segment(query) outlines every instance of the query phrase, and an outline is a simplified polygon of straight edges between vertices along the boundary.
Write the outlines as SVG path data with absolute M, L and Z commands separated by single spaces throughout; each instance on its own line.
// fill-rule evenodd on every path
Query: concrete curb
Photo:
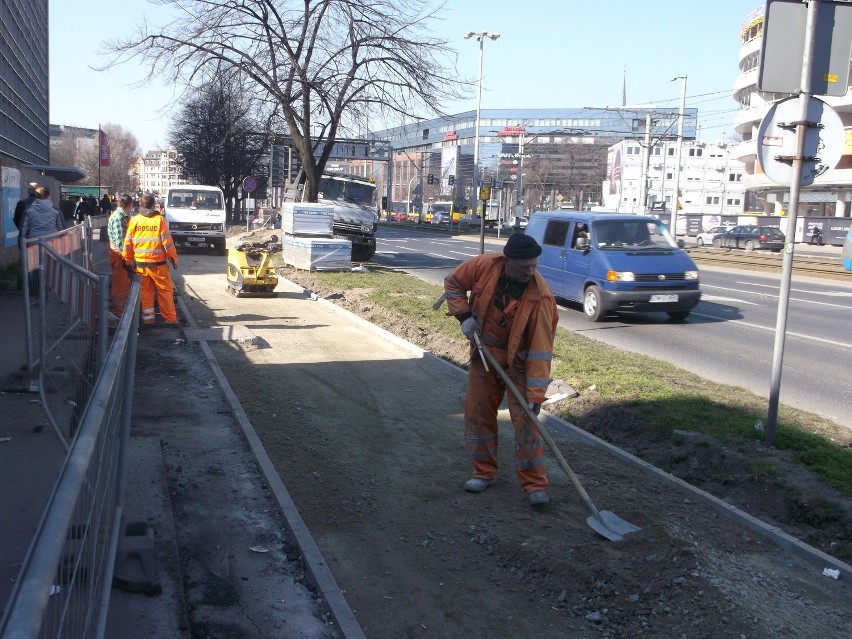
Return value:
M 267 483 L 270 492 L 277 503 L 289 532 L 293 537 L 301 552 L 306 569 L 313 583 L 324 599 L 339 631 L 347 639 L 367 639 L 364 634 L 309 530 L 267 453 L 262 443 L 206 341 L 198 340 L 203 352 L 233 414 L 244 435 L 246 441 Z M 184 300 L 178 295 L 176 301 L 191 328 L 198 328 Z
M 687 494 L 693 499 L 703 502 L 737 523 L 768 538 L 783 549 L 822 568 L 830 567 L 839 570 L 842 578 L 852 580 L 852 566 L 819 550 L 784 532 L 779 528 L 766 523 L 722 500 L 674 476 L 554 415 L 542 410 L 540 418 L 544 425 L 559 428 L 573 439 L 588 446 L 602 450 L 632 465 L 658 480 Z M 401 338 L 328 300 L 314 298 L 332 311 L 346 316 L 348 320 L 416 355 L 437 360 L 462 377 L 466 377 L 466 371 L 451 363 L 427 352 Z M 288 281 L 293 286 L 300 290 L 306 290 Z

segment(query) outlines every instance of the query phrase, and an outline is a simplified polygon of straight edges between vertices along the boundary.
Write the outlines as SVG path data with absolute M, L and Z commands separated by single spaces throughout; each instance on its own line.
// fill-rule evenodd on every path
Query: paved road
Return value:
M 711 380 L 743 387 L 763 397 L 769 396 L 779 284 L 777 275 L 763 273 L 702 268 L 702 301 L 684 324 L 672 324 L 665 314 L 624 315 L 594 324 L 587 321 L 577 306 L 565 303 L 560 307 L 560 326 L 613 346 L 662 359 Z M 852 354 L 852 284 L 831 280 L 820 280 L 795 276 L 792 282 L 782 378 L 781 403 L 819 414 L 852 429 L 852 390 L 848 383 L 849 360 Z M 403 229 L 382 229 L 376 260 L 437 283 L 459 262 L 478 253 L 478 238 L 462 238 Z M 500 244 L 491 238 L 488 245 L 498 251 Z

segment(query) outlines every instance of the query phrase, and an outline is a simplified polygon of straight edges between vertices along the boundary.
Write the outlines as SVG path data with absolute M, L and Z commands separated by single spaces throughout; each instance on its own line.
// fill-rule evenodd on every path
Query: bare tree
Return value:
M 200 89 L 187 97 L 172 124 L 169 135 L 170 143 L 181 151 L 180 164 L 189 179 L 201 184 L 216 185 L 223 189 L 226 200 L 229 222 L 238 222 L 238 208 L 233 205 L 239 203 L 238 192 L 244 176 L 262 173 L 261 159 L 269 153 L 270 136 L 264 132 L 266 123 L 258 115 L 238 78 L 233 77 L 233 72 L 224 72 L 217 75 Z
M 107 123 L 101 127 L 108 140 L 110 152 L 110 158 L 108 166 L 99 166 L 99 151 L 97 139 L 78 148 L 74 165 L 81 167 L 87 176 L 79 184 L 97 185 L 100 175 L 100 185 L 109 187 L 112 192 L 137 192 L 141 180 L 138 171 L 138 163 L 141 153 L 137 138 L 129 131 L 117 124 Z
M 307 200 L 317 201 L 319 179 L 338 135 L 354 130 L 376 113 L 386 118 L 415 119 L 426 113 L 440 113 L 438 105 L 459 96 L 463 86 L 448 62 L 451 50 L 446 42 L 430 35 L 429 27 L 438 11 L 417 0 L 158 0 L 158 4 L 173 7 L 175 20 L 161 30 L 142 25 L 133 37 L 111 41 L 105 48 L 115 56 L 112 65 L 134 57 L 150 64 L 150 76 L 169 76 L 188 85 L 212 66 L 232 69 L 255 84 L 254 98 L 272 106 L 271 130 L 285 129 L 294 141 L 305 175 Z

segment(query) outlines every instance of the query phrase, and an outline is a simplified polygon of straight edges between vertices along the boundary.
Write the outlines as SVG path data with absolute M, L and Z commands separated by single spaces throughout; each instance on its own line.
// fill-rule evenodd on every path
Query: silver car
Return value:
M 526 229 L 528 222 L 528 217 L 524 216 L 519 216 L 517 219 L 516 216 L 511 216 L 506 219 L 502 226 L 504 230 L 510 230 L 516 227 L 516 219 L 520 220 L 519 221 L 519 227 L 522 229 Z
M 727 231 L 729 227 L 721 226 L 717 226 L 698 234 L 696 240 L 697 247 L 712 246 L 714 238 L 720 235 L 724 235 Z

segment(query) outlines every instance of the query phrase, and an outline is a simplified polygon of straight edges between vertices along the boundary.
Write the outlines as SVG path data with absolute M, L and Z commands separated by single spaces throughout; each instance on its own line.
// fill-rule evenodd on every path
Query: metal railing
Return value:
M 29 281 L 25 289 L 28 370 L 37 374 L 43 405 L 56 434 L 68 452 L 0 623 L 0 639 L 32 639 L 36 637 L 88 638 L 104 636 L 117 545 L 120 537 L 133 390 L 139 308 L 139 283 L 132 283 L 125 312 L 110 343 L 108 333 L 109 276 L 89 272 L 92 262 L 91 226 L 77 227 L 43 238 L 22 242 L 23 271 Z M 38 291 L 38 307 L 29 305 L 29 285 Z

